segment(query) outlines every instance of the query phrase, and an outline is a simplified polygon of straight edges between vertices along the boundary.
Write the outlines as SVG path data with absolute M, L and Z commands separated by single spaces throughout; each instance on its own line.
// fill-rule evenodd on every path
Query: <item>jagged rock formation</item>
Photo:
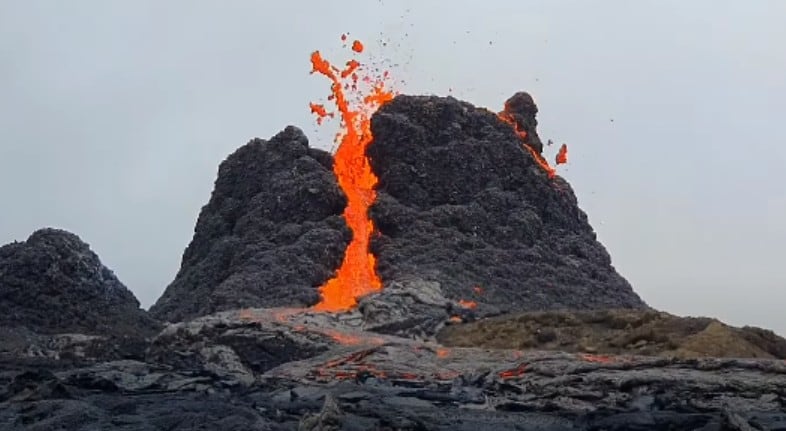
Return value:
M 518 92 L 510 97 L 505 103 L 503 112 L 514 122 L 518 130 L 526 132 L 524 143 L 530 146 L 538 153 L 542 153 L 543 149 L 543 145 L 537 133 L 537 121 L 536 117 L 538 109 L 531 95 L 525 92 Z
M 4 333 L 10 328 L 23 328 L 27 331 L 39 334 L 59 334 L 71 332 L 99 336 L 151 335 L 159 331 L 160 325 L 139 307 L 139 303 L 135 297 L 99 259 L 97 255 L 78 236 L 62 230 L 52 229 L 42 229 L 35 232 L 24 242 L 16 242 L 0 247 L 0 327 L 5 327 Z M 9 347 L 10 342 L 4 342 L 1 351 Z M 4 334 L 0 333 L 0 339 L 5 340 Z
M 315 304 L 319 299 L 317 288 L 331 277 L 343 258 L 343 253 L 351 237 L 342 217 L 346 199 L 332 172 L 332 158 L 329 153 L 309 147 L 307 138 L 300 129 L 291 126 L 267 141 L 256 138 L 236 151 L 221 163 L 211 198 L 199 215 L 193 239 L 184 253 L 181 268 L 176 277 L 150 311 L 155 316 L 163 320 L 178 321 L 222 310 L 253 306 L 306 306 Z
M 639 308 L 647 307 L 623 277 L 613 269 L 609 255 L 597 239 L 567 182 L 559 177 L 551 179 L 536 163 L 510 125 L 499 120 L 495 114 L 449 97 L 399 96 L 379 110 L 372 118 L 373 141 L 368 150 L 372 166 L 379 179 L 377 201 L 370 212 L 380 234 L 372 239 L 372 250 L 377 257 L 378 271 L 384 283 L 415 276 L 431 282 L 438 282 L 448 298 L 476 300 L 480 314 L 513 311 L 562 309 Z M 534 115 L 537 111 L 533 104 L 527 109 L 517 109 L 518 116 L 529 114 L 532 118 L 520 120 L 534 132 Z

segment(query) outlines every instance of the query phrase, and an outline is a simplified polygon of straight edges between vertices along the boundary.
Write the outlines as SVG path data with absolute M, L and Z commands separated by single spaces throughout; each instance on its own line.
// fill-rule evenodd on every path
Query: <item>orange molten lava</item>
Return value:
M 568 159 L 567 149 L 567 145 L 563 143 L 559 150 L 557 155 L 555 161 L 557 165 L 567 163 Z
M 358 72 L 362 66 L 357 60 L 349 60 L 343 70 L 334 67 L 317 52 L 311 54 L 312 72 L 324 75 L 332 82 L 330 99 L 335 104 L 342 121 L 342 138 L 334 156 L 334 172 L 340 185 L 349 200 L 344 212 L 344 217 L 353 235 L 351 243 L 347 247 L 343 262 L 336 275 L 319 289 L 323 299 L 313 308 L 323 311 L 343 311 L 353 308 L 357 303 L 357 298 L 382 289 L 382 283 L 375 269 L 375 257 L 369 251 L 369 239 L 375 228 L 367 213 L 369 207 L 376 199 L 375 185 L 378 181 L 364 152 L 373 139 L 370 126 L 371 114 L 383 104 L 393 99 L 393 93 L 385 90 L 383 80 L 387 75 L 373 83 L 369 94 L 364 96 L 355 94 L 351 100 L 344 91 L 358 92 Z M 330 114 L 317 108 L 312 103 L 312 112 L 316 113 L 319 121 Z M 356 40 L 352 46 L 353 52 L 363 51 L 363 44 Z M 371 79 L 367 77 L 362 82 L 371 83 Z M 352 106 L 354 100 L 358 106 Z M 351 82 L 342 82 L 347 79 Z
M 438 348 L 435 353 L 438 358 L 447 358 L 449 355 L 450 357 L 450 349 L 444 348 Z
M 511 125 L 518 136 L 525 142 L 523 147 L 529 151 L 538 165 L 548 174 L 549 178 L 553 178 L 556 174 L 556 170 L 550 166 L 543 156 L 528 144 L 526 142 L 527 134 L 525 130 L 520 129 L 517 123 L 510 112 L 506 103 L 505 109 L 497 115 L 499 119 Z
M 357 336 L 342 333 L 338 332 L 334 332 L 330 334 L 332 339 L 340 344 L 347 345 L 357 345 L 361 343 L 361 339 Z
M 581 357 L 583 360 L 589 362 L 607 364 L 614 363 L 615 361 L 613 357 L 606 355 L 581 354 Z
M 310 103 L 310 108 L 312 113 L 318 115 L 317 122 L 320 126 L 325 117 L 333 117 L 333 113 L 328 113 L 323 104 Z
M 523 376 L 526 372 L 527 364 L 523 363 L 517 366 L 517 367 L 512 369 L 504 370 L 498 373 L 499 377 L 503 379 L 509 379 Z
M 474 309 L 477 307 L 477 303 L 474 301 L 461 299 L 457 302 L 462 308 L 469 309 Z

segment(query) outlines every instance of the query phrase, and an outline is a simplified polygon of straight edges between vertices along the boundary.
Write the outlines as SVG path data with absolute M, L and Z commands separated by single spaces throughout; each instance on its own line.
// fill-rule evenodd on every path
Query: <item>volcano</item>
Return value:
M 528 142 L 495 113 L 449 97 L 401 95 L 383 105 L 369 120 L 374 139 L 367 144 L 368 165 L 378 179 L 373 195 L 346 197 L 332 172 L 336 163 L 329 154 L 308 147 L 306 136 L 293 126 L 268 141 L 253 140 L 222 163 L 211 200 L 201 211 L 192 243 L 186 251 L 180 273 L 151 311 L 158 318 L 174 321 L 241 307 L 312 307 L 320 302 L 321 288 L 341 269 L 339 264 L 347 255 L 368 264 L 368 250 L 347 248 L 353 237 L 370 235 L 369 249 L 383 288 L 406 280 L 436 283 L 449 301 L 472 301 L 477 316 L 529 310 L 624 308 L 647 308 L 625 279 L 614 270 L 608 252 L 601 246 L 567 181 L 544 170 L 528 146 L 536 139 L 534 102 L 521 120 L 527 127 Z M 365 199 L 369 201 L 369 224 L 353 234 L 341 216 L 349 202 Z M 372 283 L 367 276 L 360 276 L 353 283 Z M 363 158 L 350 161 L 363 166 Z

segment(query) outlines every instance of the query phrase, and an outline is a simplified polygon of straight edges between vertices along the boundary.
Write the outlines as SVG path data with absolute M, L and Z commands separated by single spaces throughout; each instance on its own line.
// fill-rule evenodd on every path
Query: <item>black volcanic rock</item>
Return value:
M 533 98 L 527 92 L 518 92 L 505 101 L 503 113 L 507 116 L 514 122 L 519 130 L 526 132 L 525 143 L 527 144 L 539 153 L 542 153 L 543 145 L 537 133 L 537 121 L 536 117 L 538 110 Z
M 97 255 L 78 236 L 62 230 L 52 229 L 43 229 L 35 232 L 24 242 L 16 242 L 0 247 L 0 327 L 17 328 L 21 327 L 39 334 L 77 333 L 95 335 L 131 336 L 150 335 L 158 331 L 160 325 L 139 307 L 139 303 L 135 297 L 99 259 Z M 1 351 L 9 346 L 3 345 Z
M 184 253 L 180 270 L 163 295 L 150 310 L 154 316 L 171 321 L 178 321 L 219 311 L 243 307 L 264 306 L 309 306 L 319 300 L 318 287 L 331 277 L 341 261 L 351 235 L 341 216 L 347 201 L 332 172 L 332 158 L 329 153 L 309 147 L 307 138 L 300 129 L 290 126 L 268 141 L 255 139 L 237 150 L 221 164 L 210 201 L 203 207 L 196 225 L 194 237 Z
M 614 270 L 608 253 L 598 241 L 569 184 L 558 176 L 551 178 L 536 163 L 510 125 L 499 120 L 496 114 L 449 97 L 399 96 L 379 110 L 372 118 L 373 141 L 368 150 L 372 166 L 379 179 L 377 200 L 370 212 L 379 232 L 372 240 L 372 250 L 377 257 L 378 271 L 385 284 L 417 276 L 427 282 L 438 282 L 445 296 L 453 300 L 462 298 L 477 301 L 480 314 L 514 311 L 559 309 L 646 308 L 627 281 Z M 531 115 L 520 122 L 534 128 L 537 108 L 517 104 L 517 115 Z
M 0 362 L 0 429 L 5 430 L 322 430 L 458 430 L 475 431 L 520 430 L 569 431 L 627 430 L 786 430 L 786 364 L 783 360 L 702 358 L 690 359 L 634 356 L 599 356 L 571 353 L 475 348 L 446 348 L 437 344 L 357 331 L 339 319 L 341 315 L 276 309 L 247 309 L 218 313 L 171 325 L 156 338 L 145 361 L 122 360 L 74 367 L 57 360 Z

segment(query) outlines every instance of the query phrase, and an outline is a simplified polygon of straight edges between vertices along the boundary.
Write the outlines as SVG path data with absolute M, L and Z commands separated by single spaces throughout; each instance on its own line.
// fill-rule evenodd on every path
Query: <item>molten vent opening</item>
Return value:
M 347 197 L 348 203 L 343 215 L 353 235 L 352 240 L 348 246 L 342 263 L 335 276 L 320 287 L 321 301 L 313 307 L 317 310 L 336 312 L 348 310 L 356 306 L 358 298 L 382 289 L 382 282 L 376 271 L 376 259 L 369 249 L 370 238 L 374 230 L 374 225 L 368 214 L 368 208 L 376 199 L 375 187 L 377 180 L 366 156 L 366 149 L 373 140 L 370 124 L 371 115 L 383 104 L 393 99 L 393 93 L 385 90 L 384 83 L 388 76 L 387 72 L 378 77 L 365 76 L 361 78 L 360 74 L 364 72 L 361 63 L 353 59 L 347 62 L 344 69 L 335 68 L 316 51 L 311 55 L 312 73 L 322 74 L 331 81 L 331 95 L 327 98 L 334 103 L 341 120 L 340 142 L 334 156 L 334 172 L 340 185 Z M 311 111 L 317 115 L 317 121 L 320 125 L 323 119 L 334 115 L 321 105 L 311 103 Z M 363 44 L 356 40 L 350 45 L 353 51 L 360 54 L 363 50 Z M 364 84 L 371 88 L 363 95 Z M 342 35 L 342 41 L 346 41 L 346 35 Z

